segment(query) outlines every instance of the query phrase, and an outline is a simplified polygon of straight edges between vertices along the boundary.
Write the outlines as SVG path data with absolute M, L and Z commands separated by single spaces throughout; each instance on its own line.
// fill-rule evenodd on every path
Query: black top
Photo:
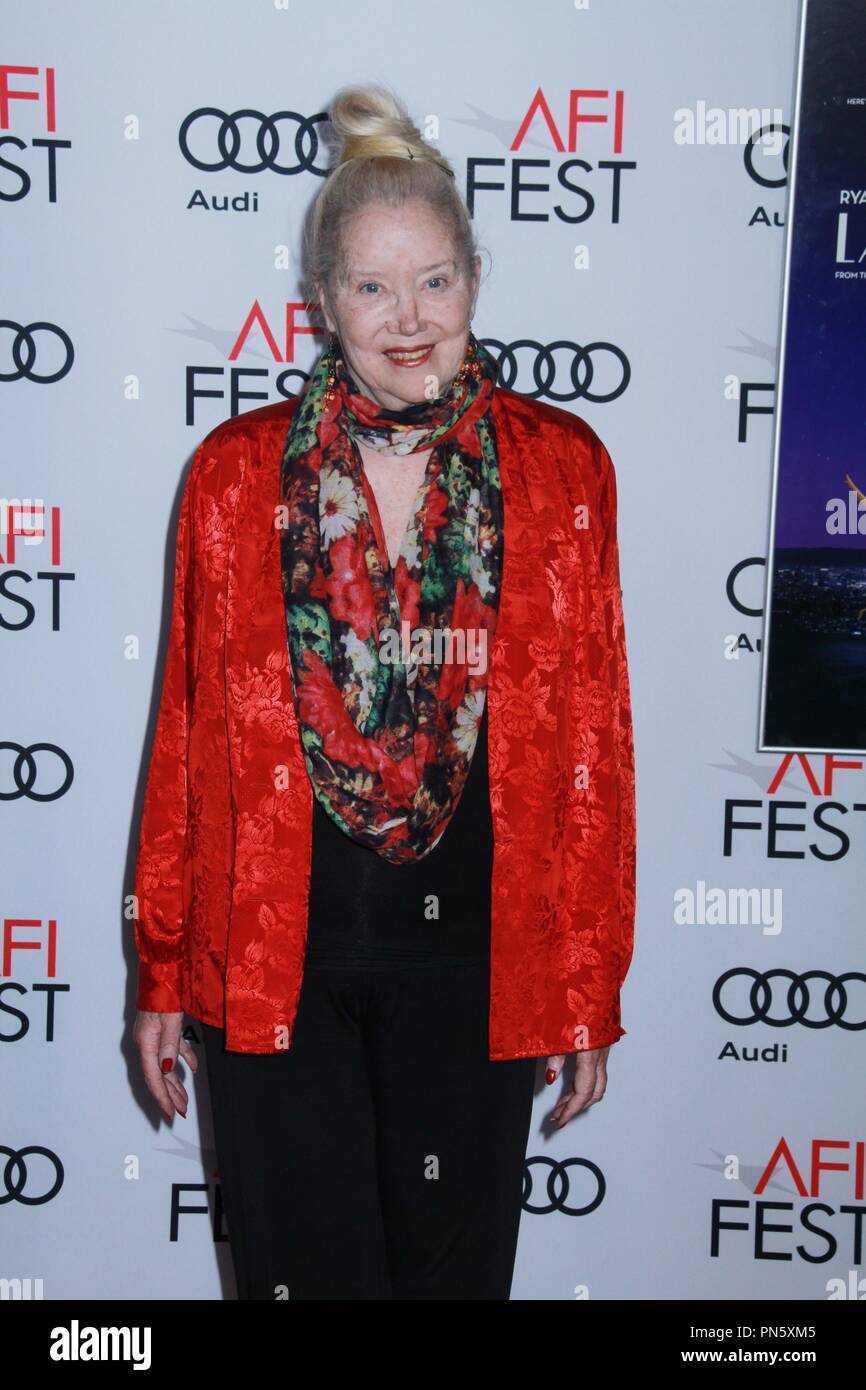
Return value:
M 306 966 L 370 968 L 489 963 L 493 830 L 489 799 L 486 699 L 476 747 L 458 806 L 436 847 L 420 861 L 394 865 L 341 830 L 313 796 L 312 855 Z

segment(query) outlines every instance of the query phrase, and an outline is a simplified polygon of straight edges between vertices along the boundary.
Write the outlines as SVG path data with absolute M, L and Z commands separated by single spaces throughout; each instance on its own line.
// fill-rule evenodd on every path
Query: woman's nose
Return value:
M 409 336 L 417 332 L 421 325 L 417 302 L 413 293 L 400 298 L 396 306 L 395 317 L 396 333 L 405 336 Z

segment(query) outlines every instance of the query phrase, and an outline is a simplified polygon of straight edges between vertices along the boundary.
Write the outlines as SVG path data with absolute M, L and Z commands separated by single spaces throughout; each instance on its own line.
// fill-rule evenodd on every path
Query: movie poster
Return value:
M 793 133 L 777 401 L 759 732 L 761 751 L 866 752 L 866 4 L 851 0 L 804 0 Z

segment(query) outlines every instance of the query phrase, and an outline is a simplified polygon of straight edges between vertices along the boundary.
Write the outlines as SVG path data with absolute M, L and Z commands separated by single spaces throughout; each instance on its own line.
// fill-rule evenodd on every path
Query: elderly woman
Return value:
M 173 619 L 139 842 L 135 935 L 140 961 L 135 1035 L 147 1084 L 168 1119 L 188 1108 L 177 1059 L 197 1070 L 197 1055 L 181 1033 L 184 1012 L 202 1025 L 221 1186 L 239 1297 L 254 1299 L 509 1299 L 538 1056 L 552 1085 L 574 1053 L 574 1072 L 550 1116 L 559 1127 L 605 1095 L 608 1049 L 623 1035 L 618 996 L 631 958 L 635 888 L 633 746 L 616 534 L 616 483 L 609 453 L 588 425 L 568 412 L 497 387 L 497 366 L 470 330 L 481 272 L 470 220 L 449 165 L 383 87 L 343 88 L 329 109 L 338 153 L 306 224 L 310 275 L 331 338 L 301 395 L 224 421 L 199 444 L 185 490 L 178 530 Z

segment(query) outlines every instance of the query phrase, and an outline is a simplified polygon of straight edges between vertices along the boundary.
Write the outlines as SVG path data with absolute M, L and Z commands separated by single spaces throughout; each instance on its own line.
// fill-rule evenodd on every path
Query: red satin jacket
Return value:
M 488 662 L 488 757 L 494 855 L 492 878 L 489 1049 L 492 1061 L 605 1047 L 622 1037 L 619 994 L 632 955 L 635 896 L 635 807 L 633 739 L 617 542 L 615 473 L 605 446 L 586 422 L 562 409 L 497 387 L 493 396 L 504 511 L 504 560 L 497 627 Z M 241 414 L 218 425 L 199 445 L 186 483 L 178 525 L 172 622 L 138 844 L 134 933 L 139 959 L 138 1008 L 185 1013 L 226 1030 L 226 1047 L 235 1052 L 272 1053 L 290 1047 L 304 968 L 310 874 L 313 797 L 294 714 L 281 581 L 280 468 L 287 428 L 297 402 L 294 398 Z

